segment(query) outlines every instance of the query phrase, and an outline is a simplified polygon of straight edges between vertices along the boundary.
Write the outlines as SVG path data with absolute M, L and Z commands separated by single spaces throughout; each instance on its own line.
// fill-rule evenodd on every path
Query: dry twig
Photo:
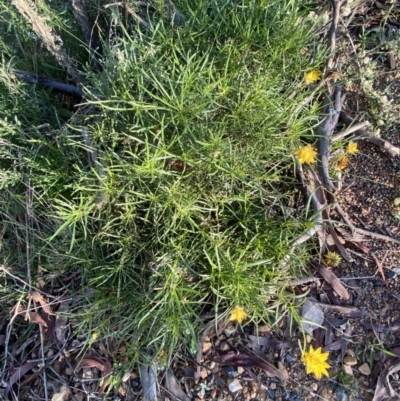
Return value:
M 387 152 L 390 156 L 395 157 L 400 157 L 400 148 L 393 145 L 389 142 L 381 138 L 374 135 L 370 132 L 362 128 L 360 128 L 355 131 L 356 135 L 361 138 L 364 139 L 377 146 L 382 150 Z M 349 125 L 353 124 L 354 121 L 347 112 L 341 110 L 340 116 L 341 122 L 342 120 L 344 124 Z

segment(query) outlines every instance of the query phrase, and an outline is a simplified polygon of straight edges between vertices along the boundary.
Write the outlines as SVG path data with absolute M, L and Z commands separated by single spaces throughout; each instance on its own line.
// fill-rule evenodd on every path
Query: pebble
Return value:
M 249 386 L 244 386 L 243 389 L 242 393 L 245 394 L 247 394 L 249 390 L 248 387 Z
M 226 374 L 228 378 L 234 378 L 238 376 L 238 372 L 233 366 L 229 365 L 225 366 L 222 369 Z
M 355 354 L 354 350 L 350 349 L 348 349 L 346 353 L 346 355 L 348 355 L 352 357 L 356 356 L 355 355 Z
M 388 279 L 392 279 L 396 277 L 397 275 L 398 274 L 394 271 L 390 270 L 391 271 L 386 271 L 385 274 Z
M 339 386 L 336 390 L 336 395 L 337 401 L 347 401 L 347 395 L 343 388 Z
M 342 368 L 344 373 L 348 374 L 349 375 L 353 375 L 353 371 L 351 366 L 347 365 L 343 365 Z
M 290 401 L 301 401 L 301 400 L 298 395 L 295 391 L 288 391 L 290 392 L 286 392 L 283 396 L 283 399 Z
M 212 343 L 210 342 L 205 342 L 204 341 L 203 346 L 202 350 L 204 354 L 205 353 L 211 349 L 212 345 Z
M 244 327 L 243 331 L 247 334 L 251 334 L 253 330 L 252 327 L 248 326 Z
M 256 391 L 252 391 L 250 394 L 250 398 L 252 398 L 252 399 L 256 398 L 257 394 L 257 392 Z
M 226 351 L 230 350 L 230 345 L 226 342 L 222 342 L 220 346 L 220 350 L 222 351 Z
M 204 379 L 208 376 L 208 371 L 206 369 L 202 368 L 200 371 L 200 376 L 203 380 Z
M 277 386 L 276 387 L 276 383 L 272 383 L 269 385 L 269 389 L 274 390 L 275 390 Z
M 312 383 L 311 386 L 311 390 L 312 388 L 313 392 L 316 392 L 318 389 L 318 383 Z
M 228 386 L 230 391 L 232 392 L 236 392 L 242 389 L 243 388 L 239 381 L 240 380 L 234 379 Z
M 284 358 L 284 362 L 289 363 L 294 361 L 294 357 L 290 354 L 289 353 L 285 354 Z
M 348 355 L 344 357 L 344 364 L 349 366 L 353 366 L 357 365 L 357 361 L 356 358 L 355 358 L 351 356 Z
M 258 332 L 261 333 L 266 333 L 271 331 L 271 326 L 267 325 L 262 325 L 258 327 Z
M 369 363 L 365 363 L 361 365 L 358 369 L 360 373 L 366 376 L 367 376 L 371 374 L 371 370 L 368 364 Z
M 134 388 L 139 387 L 139 382 L 135 380 L 131 380 L 131 386 Z
M 212 398 L 216 398 L 217 396 L 217 390 L 215 387 L 211 392 L 211 396 Z

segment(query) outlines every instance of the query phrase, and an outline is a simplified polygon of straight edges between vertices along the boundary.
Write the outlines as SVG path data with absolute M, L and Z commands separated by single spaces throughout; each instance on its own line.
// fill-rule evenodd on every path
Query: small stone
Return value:
M 215 387 L 211 392 L 211 396 L 212 398 L 216 398 L 217 396 L 217 390 Z
M 71 376 L 73 373 L 71 369 L 70 368 L 66 368 L 64 371 L 64 372 L 67 376 Z
M 228 378 L 234 378 L 238 376 L 238 372 L 233 366 L 229 365 L 225 366 L 222 369 L 226 374 Z
M 318 383 L 312 383 L 311 386 L 311 390 L 312 388 L 313 392 L 316 392 L 318 389 Z
M 226 351 L 230 350 L 230 345 L 226 342 L 222 342 L 220 346 L 220 350 L 222 351 Z
M 238 328 L 234 325 L 229 325 L 224 329 L 224 333 L 227 337 L 231 337 L 231 336 L 236 333 L 237 329 Z
M 392 279 L 396 277 L 397 275 L 398 274 L 394 271 L 386 271 L 385 274 L 388 279 Z
M 361 365 L 358 369 L 360 373 L 366 376 L 367 376 L 371 374 L 371 370 L 368 364 L 369 363 L 365 363 Z
M 347 395 L 343 388 L 339 386 L 336 390 L 336 397 L 338 401 L 347 401 Z
M 211 361 L 209 365 L 210 370 L 211 369 L 215 369 L 214 368 L 216 364 L 216 363 L 217 362 Z
M 346 353 L 346 355 L 353 357 L 355 356 L 355 354 L 354 350 L 350 349 L 348 349 Z
M 125 373 L 122 378 L 122 381 L 125 383 L 129 380 L 131 376 L 130 373 L 131 372 L 125 372 Z
M 212 343 L 210 342 L 205 342 L 204 341 L 203 346 L 202 350 L 204 354 L 205 353 L 208 352 L 211 348 L 212 347 Z
M 208 371 L 206 369 L 202 368 L 200 372 L 200 376 L 203 380 L 204 379 L 208 376 Z
M 242 394 L 247 394 L 249 390 L 248 387 L 249 386 L 244 386 L 242 392 Z
M 134 389 L 135 388 L 139 387 L 140 383 L 136 380 L 131 380 L 131 385 Z
M 47 353 L 47 357 L 49 358 L 53 356 L 54 354 L 54 350 L 53 349 L 49 349 Z
M 348 375 L 353 375 L 353 371 L 351 366 L 347 365 L 343 365 L 342 368 L 343 372 L 347 374 Z
M 257 394 L 257 392 L 256 391 L 252 391 L 250 394 L 250 398 L 253 398 L 251 399 L 256 398 Z
M 276 387 L 276 383 L 272 383 L 269 385 L 269 389 L 274 390 L 275 390 L 277 386 Z
M 357 361 L 356 358 L 355 358 L 351 356 L 347 355 L 346 357 L 345 355 L 343 362 L 344 360 L 344 364 L 349 366 L 353 366 L 357 365 Z
M 75 393 L 75 399 L 78 401 L 84 401 L 85 397 L 85 394 L 81 393 L 77 393 L 76 395 Z
M 258 327 L 258 332 L 261 333 L 267 333 L 271 331 L 271 327 L 268 325 L 263 325 Z
M 236 392 L 242 389 L 243 388 L 239 381 L 240 380 L 235 379 L 230 383 L 228 387 L 231 392 Z

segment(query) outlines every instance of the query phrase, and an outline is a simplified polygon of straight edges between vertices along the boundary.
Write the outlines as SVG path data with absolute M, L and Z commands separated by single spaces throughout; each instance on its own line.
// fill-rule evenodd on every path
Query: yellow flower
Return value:
M 359 152 L 357 143 L 351 141 L 350 143 L 349 141 L 347 148 L 347 152 L 350 154 L 354 154 Z
M 306 73 L 304 73 L 304 79 L 307 84 L 316 82 L 316 81 L 320 80 L 321 76 L 321 72 L 316 70 L 311 70 L 310 72 Z
M 232 311 L 230 317 L 230 321 L 238 321 L 240 324 L 243 320 L 247 315 L 243 308 L 239 307 L 240 306 L 235 306 L 235 307 Z
M 302 359 L 306 366 L 306 370 L 307 374 L 313 373 L 318 380 L 324 375 L 329 377 L 327 369 L 331 366 L 325 361 L 329 358 L 329 353 L 322 353 L 322 348 L 319 348 L 315 351 L 311 345 L 309 351 L 310 352 L 303 352 Z
M 338 160 L 337 170 L 338 169 L 340 171 L 344 170 L 348 165 L 349 160 L 346 156 L 342 155 L 341 155 Z
M 335 267 L 339 266 L 340 262 L 341 262 L 341 258 L 339 254 L 335 252 L 327 252 L 324 257 L 326 265 L 331 267 Z
M 305 146 L 296 151 L 295 154 L 301 164 L 308 163 L 314 163 L 317 153 L 313 147 L 309 144 Z

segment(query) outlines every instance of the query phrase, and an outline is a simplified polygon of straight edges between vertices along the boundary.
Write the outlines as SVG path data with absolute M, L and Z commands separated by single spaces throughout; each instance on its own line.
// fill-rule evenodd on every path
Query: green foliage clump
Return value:
M 23 255 L 12 253 L 13 233 L 21 228 L 15 216 L 25 208 L 27 195 L 31 196 L 29 233 L 32 266 L 41 265 L 53 286 L 61 274 L 72 271 L 81 271 L 81 286 L 90 288 L 87 305 L 76 316 L 78 326 L 102 336 L 118 336 L 129 343 L 131 356 L 142 347 L 168 350 L 169 356 L 184 338 L 192 348 L 196 341 L 196 323 L 203 312 L 219 312 L 240 304 L 253 319 L 266 319 L 277 311 L 278 304 L 291 300 L 282 290 L 285 280 L 302 267 L 307 256 L 306 251 L 298 251 L 298 260 L 285 258 L 291 251 L 291 243 L 310 226 L 306 219 L 286 212 L 293 199 L 293 150 L 298 148 L 301 136 L 309 135 L 317 117 L 312 107 L 293 117 L 293 112 L 307 93 L 301 77 L 307 68 L 312 29 L 302 17 L 297 0 L 257 1 L 180 1 L 175 4 L 180 13 L 178 24 L 161 13 L 150 16 L 146 27 L 129 23 L 115 11 L 102 11 L 102 20 L 112 19 L 115 28 L 109 37 L 101 37 L 101 71 L 92 71 L 84 62 L 78 65 L 86 79 L 84 86 L 85 98 L 79 112 L 66 120 L 64 100 L 54 93 L 22 83 L 13 89 L 3 81 L 0 86 L 9 97 L 2 97 L 0 137 L 7 145 L 1 149 L 3 186 L 1 215 L 10 243 L 6 263 L 22 263 Z M 43 102 L 48 113 L 43 114 L 38 102 Z

